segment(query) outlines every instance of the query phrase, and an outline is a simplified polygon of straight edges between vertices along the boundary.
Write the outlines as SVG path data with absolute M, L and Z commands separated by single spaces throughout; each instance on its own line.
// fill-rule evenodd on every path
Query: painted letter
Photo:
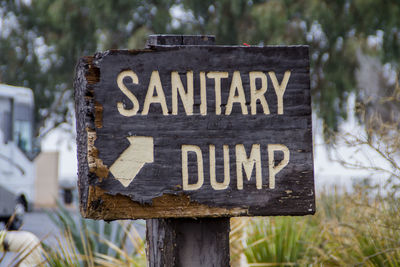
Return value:
M 128 89 L 123 82 L 124 78 L 126 77 L 130 77 L 132 81 L 133 84 L 138 84 L 138 78 L 136 74 L 131 70 L 125 70 L 127 71 L 123 71 L 118 75 L 117 80 L 117 84 L 119 88 L 128 98 L 132 103 L 133 105 L 134 106 L 130 109 L 125 109 L 125 108 L 122 102 L 118 102 L 117 104 L 117 108 L 120 114 L 124 116 L 130 117 L 136 115 L 138 110 L 139 110 L 139 103 L 135 95 L 130 91 Z
M 183 190 L 196 190 L 200 188 L 203 184 L 204 180 L 203 167 L 203 162 L 202 153 L 200 147 L 193 145 L 182 145 L 181 149 L 182 153 L 182 174 Z M 198 179 L 196 183 L 194 184 L 189 184 L 188 169 L 188 153 L 190 152 L 195 152 L 196 154 L 197 159 Z
M 270 77 L 272 82 L 277 96 L 278 114 L 282 114 L 284 113 L 283 106 L 283 96 L 285 92 L 291 73 L 289 70 L 285 72 L 284 76 L 280 85 L 279 84 L 276 77 L 275 72 L 270 71 L 269 74 Z
M 210 183 L 214 190 L 222 190 L 226 189 L 229 185 L 230 181 L 230 173 L 229 152 L 229 146 L 227 145 L 223 145 L 224 159 L 224 179 L 222 183 L 217 182 L 216 179 L 216 167 L 215 150 L 215 146 L 210 144 L 209 147 L 210 172 Z
M 247 110 L 245 95 L 243 87 L 241 78 L 240 73 L 239 71 L 235 71 L 232 78 L 229 95 L 226 108 L 225 115 L 230 115 L 232 111 L 232 107 L 234 102 L 240 103 L 241 104 L 242 114 L 247 115 L 248 113 L 248 108 Z M 238 95 L 236 95 L 236 90 L 238 93 Z
M 168 115 L 168 109 L 166 103 L 165 95 L 162 86 L 160 78 L 159 73 L 158 71 L 153 71 L 150 80 L 147 93 L 145 98 L 144 107 L 142 113 L 142 115 L 147 115 L 149 111 L 150 104 L 154 103 L 158 103 L 161 104 L 163 115 Z M 156 89 L 157 95 L 158 96 L 154 96 L 154 88 Z
M 249 158 L 248 158 L 243 144 L 236 144 L 236 152 L 237 186 L 239 190 L 243 190 L 243 179 L 242 166 L 244 167 L 247 178 L 249 180 L 251 179 L 251 175 L 255 164 L 256 166 L 256 185 L 257 189 L 262 189 L 262 180 L 261 161 L 260 144 L 253 144 L 251 152 Z
M 269 188 L 274 190 L 275 186 L 275 178 L 276 174 L 280 171 L 289 163 L 290 155 L 289 149 L 284 145 L 280 144 L 269 144 L 268 147 L 268 152 L 269 172 Z M 275 162 L 274 157 L 274 153 L 275 151 L 279 151 L 283 152 L 284 156 L 283 160 L 277 165 L 275 167 L 274 162 Z
M 206 90 L 206 81 L 205 72 L 200 72 L 200 93 L 201 99 L 200 110 L 200 114 L 204 116 L 207 115 L 207 107 Z
M 208 72 L 207 75 L 207 77 L 215 80 L 215 100 L 216 110 L 215 108 L 216 115 L 221 115 L 221 79 L 224 78 L 228 78 L 229 75 L 228 72 Z
M 193 115 L 193 101 L 194 103 L 193 96 L 193 71 L 187 71 L 186 75 L 187 81 L 187 92 L 185 92 L 185 90 L 181 80 L 178 72 L 175 71 L 171 72 L 172 100 L 172 114 L 177 116 L 178 112 L 178 91 L 181 98 L 183 105 L 184 108 L 187 115 Z
M 262 105 L 264 112 L 264 114 L 270 114 L 270 111 L 266 100 L 264 95 L 267 91 L 267 76 L 262 72 L 258 71 L 254 71 L 249 73 L 250 84 L 251 106 L 251 114 L 254 115 L 257 113 L 257 100 L 260 100 L 260 104 Z M 261 88 L 257 90 L 256 85 L 256 79 L 261 79 Z

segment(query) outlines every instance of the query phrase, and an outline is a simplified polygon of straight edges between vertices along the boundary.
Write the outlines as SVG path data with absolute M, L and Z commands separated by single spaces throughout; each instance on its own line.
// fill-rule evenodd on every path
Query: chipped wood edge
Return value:
M 75 94 L 77 129 L 78 159 L 78 184 L 80 199 L 80 211 L 83 217 L 87 218 L 108 220 L 125 219 L 169 218 L 192 217 L 215 217 L 248 216 L 248 209 L 244 208 L 235 208 L 231 209 L 215 207 L 211 207 L 206 205 L 191 201 L 189 196 L 182 195 L 171 195 L 167 194 L 153 199 L 152 205 L 143 205 L 130 199 L 129 197 L 121 195 L 112 195 L 94 184 L 99 181 L 108 177 L 109 169 L 98 156 L 98 150 L 95 146 L 96 134 L 96 128 L 102 128 L 102 121 L 103 107 L 94 100 L 94 94 L 93 87 L 99 80 L 100 73 L 98 68 L 93 65 L 94 57 L 83 57 L 79 61 L 76 67 L 76 74 L 74 82 Z
M 110 195 L 104 190 L 97 186 L 90 186 L 89 191 L 90 191 L 89 196 L 90 200 L 88 202 L 89 207 L 86 216 L 93 219 L 115 220 L 120 219 L 140 219 L 163 218 L 178 218 L 209 217 L 221 217 L 244 216 L 249 216 L 247 208 L 237 208 L 229 209 L 216 207 L 212 207 L 192 201 L 191 202 L 190 197 L 182 194 L 178 195 L 165 194 L 159 197 L 154 198 L 152 205 L 143 205 L 138 202 L 132 201 L 129 197 L 118 194 L 119 195 Z
M 93 65 L 93 57 L 89 56 L 90 57 L 82 57 L 77 63 L 74 81 L 75 95 L 76 125 L 77 137 L 78 177 L 78 185 L 80 200 L 80 209 L 82 216 L 86 217 L 88 210 L 90 195 L 89 185 L 99 176 L 102 177 L 106 177 L 105 173 L 107 169 L 97 159 L 98 152 L 94 145 L 96 138 L 95 126 L 101 126 L 101 121 L 98 119 L 94 121 L 93 120 L 98 114 L 102 114 L 102 109 L 96 108 L 95 109 L 93 84 L 94 85 L 99 82 L 100 70 Z M 100 168 L 96 167 L 100 164 Z

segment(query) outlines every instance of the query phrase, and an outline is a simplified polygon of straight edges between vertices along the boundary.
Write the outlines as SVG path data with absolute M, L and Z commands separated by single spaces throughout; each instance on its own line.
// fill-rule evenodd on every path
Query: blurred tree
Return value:
M 44 134 L 50 129 L 69 120 L 71 104 L 73 67 L 80 56 L 93 54 L 97 50 L 116 48 L 142 48 L 148 33 L 215 34 L 219 44 L 240 44 L 244 42 L 259 45 L 310 44 L 311 74 L 311 85 L 315 110 L 324 122 L 326 138 L 331 131 L 336 131 L 340 122 L 347 117 L 347 100 L 351 92 L 356 92 L 357 87 L 356 74 L 359 64 L 357 52 L 377 57 L 384 63 L 390 63 L 394 69 L 399 70 L 400 50 L 400 7 L 397 0 L 376 1 L 372 0 L 340 0 L 336 1 L 322 0 L 270 0 L 266 1 L 254 0 L 154 0 L 150 1 L 128 0 L 111 1 L 101 0 L 44 0 L 27 4 L 20 0 L 0 2 L 0 11 L 4 30 L 0 34 L 0 81 L 34 88 L 36 104 L 37 133 Z
M 323 120 L 325 137 L 329 137 L 329 133 L 337 131 L 339 123 L 347 116 L 347 100 L 351 92 L 355 92 L 359 84 L 356 80 L 356 71 L 359 65 L 357 55 L 358 51 L 378 57 L 385 63 L 390 63 L 398 72 L 400 59 L 400 6 L 397 0 L 376 1 L 372 0 L 340 0 L 336 1 L 324 0 L 276 0 L 262 1 L 230 0 L 210 1 L 182 0 L 178 2 L 193 16 L 188 29 L 194 32 L 216 34 L 218 44 L 240 44 L 244 42 L 259 45 L 285 45 L 306 44 L 310 45 L 311 72 L 311 85 L 313 96 L 313 101 L 316 112 Z
M 43 136 L 50 130 L 64 123 L 72 125 L 72 84 L 74 67 L 79 57 L 92 54 L 98 50 L 107 49 L 127 48 L 132 44 L 143 47 L 147 34 L 153 32 L 166 32 L 170 19 L 169 13 L 170 1 L 155 1 L 123 0 L 118 1 L 96 0 L 81 1 L 77 0 L 45 0 L 37 2 L 21 1 L 1 1 L 0 6 L 0 13 L 2 28 L 0 35 L 0 82 L 29 87 L 33 89 L 35 97 L 35 116 L 36 120 L 35 131 L 36 136 Z

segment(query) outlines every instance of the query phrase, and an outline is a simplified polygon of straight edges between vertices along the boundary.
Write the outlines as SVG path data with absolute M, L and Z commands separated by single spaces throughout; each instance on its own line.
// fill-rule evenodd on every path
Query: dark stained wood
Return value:
M 245 216 L 262 215 L 305 215 L 315 213 L 312 144 L 311 105 L 310 96 L 308 46 L 243 47 L 221 46 L 171 46 L 167 38 L 155 37 L 149 41 L 147 50 L 112 50 L 81 59 L 77 65 L 75 85 L 78 142 L 79 180 L 82 213 L 85 217 L 110 220 L 140 218 Z M 275 72 L 280 83 L 286 70 L 292 71 L 284 96 L 284 115 L 277 114 L 277 100 L 270 77 L 268 75 L 268 89 L 265 95 L 271 114 L 262 114 L 262 107 L 258 101 L 256 115 L 243 115 L 239 103 L 234 103 L 231 115 L 224 115 L 233 71 L 240 71 L 246 99 L 246 106 L 250 114 L 249 71 Z M 194 74 L 194 114 L 187 117 L 180 97 L 178 101 L 178 115 L 162 115 L 160 104 L 151 104 L 148 115 L 141 115 L 150 77 L 153 70 L 159 71 L 168 109 L 171 113 L 171 71 L 178 71 L 186 91 L 186 72 L 191 69 Z M 123 187 L 108 169 L 129 146 L 128 136 L 150 136 L 154 138 L 154 163 L 145 164 L 128 187 Z M 204 169 L 204 184 L 198 191 L 182 191 L 182 165 L 181 146 L 189 144 L 200 147 L 203 155 Z M 261 153 L 263 189 L 256 189 L 254 169 L 251 180 L 247 181 L 245 173 L 243 191 L 237 188 L 235 149 L 236 144 L 243 144 L 248 157 L 253 144 L 260 144 Z M 222 80 L 221 101 L 222 115 L 215 115 L 215 103 L 214 80 L 207 78 L 207 116 L 200 115 L 200 83 L 199 72 L 226 71 L 230 77 Z M 132 85 L 130 79 L 125 79 L 126 86 L 138 98 L 140 106 L 139 114 L 131 117 L 122 116 L 117 109 L 117 102 L 123 102 L 128 109 L 133 105 L 117 86 L 116 80 L 119 72 L 132 69 L 139 77 L 139 85 Z M 276 175 L 276 186 L 273 190 L 268 187 L 268 144 L 283 144 L 290 149 L 290 163 Z M 222 181 L 224 173 L 223 145 L 229 145 L 230 165 L 230 186 L 224 190 L 214 191 L 210 183 L 209 144 L 214 144 L 216 149 L 216 176 L 218 181 Z M 193 153 L 189 155 L 189 177 L 197 176 L 196 158 Z M 281 161 L 281 155 L 276 153 L 276 165 Z M 179 43 L 190 43 L 181 37 Z
M 199 220 L 189 219 L 148 219 L 147 235 L 148 250 L 154 253 L 148 253 L 149 267 L 167 266 L 185 266 L 198 267 L 209 266 L 220 267 L 229 266 L 230 259 L 229 255 L 229 219 L 225 218 L 203 218 Z
M 149 35 L 149 36 L 146 43 L 146 48 L 150 48 L 154 46 L 171 45 L 214 45 L 215 41 L 215 36 L 211 35 L 170 35 L 166 34 L 164 35 Z
M 178 246 L 174 224 L 171 225 L 171 219 L 147 219 L 146 222 L 146 254 L 149 265 L 149 267 L 168 266 L 174 266 L 177 261 L 178 256 L 176 247 Z M 180 219 L 174 219 L 175 222 Z

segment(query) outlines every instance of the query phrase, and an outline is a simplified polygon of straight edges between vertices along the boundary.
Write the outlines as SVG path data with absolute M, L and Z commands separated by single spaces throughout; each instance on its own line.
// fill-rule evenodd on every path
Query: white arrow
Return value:
M 119 180 L 124 187 L 128 186 L 136 176 L 145 163 L 152 163 L 154 160 L 154 148 L 153 137 L 137 136 L 131 136 L 126 138 L 130 141 L 130 145 L 118 158 L 115 162 L 111 165 L 110 170 L 113 175 L 115 179 Z

